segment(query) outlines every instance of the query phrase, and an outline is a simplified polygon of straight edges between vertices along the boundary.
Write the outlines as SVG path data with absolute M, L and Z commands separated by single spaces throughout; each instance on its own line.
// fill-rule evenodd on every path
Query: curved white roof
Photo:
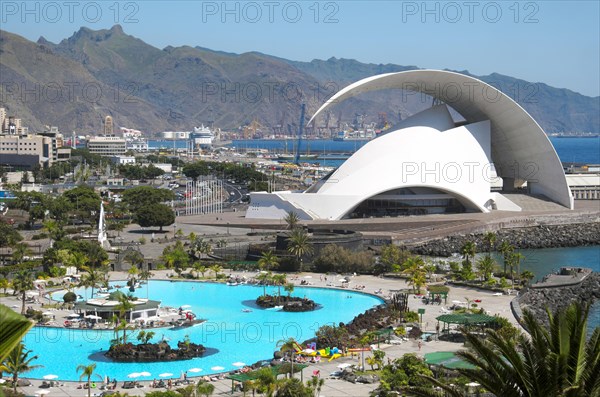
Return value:
M 490 191 L 496 174 L 502 178 L 503 190 L 508 191 L 525 186 L 533 194 L 540 194 L 568 208 L 573 208 L 573 201 L 560 160 L 546 135 L 533 118 L 514 101 L 490 85 L 465 75 L 443 71 L 420 70 L 373 76 L 350 85 L 335 95 L 315 113 L 309 123 L 331 106 L 360 93 L 393 88 L 405 90 L 401 95 L 415 95 L 409 91 L 424 93 L 439 99 L 446 104 L 432 107 L 401 122 L 395 130 L 368 142 L 335 171 L 304 192 L 252 193 L 250 206 L 246 214 L 248 218 L 282 218 L 290 211 L 296 212 L 301 219 L 339 219 L 350 216 L 363 216 L 375 212 L 391 210 L 400 213 L 406 210 L 441 211 L 457 208 L 455 201 L 461 202 L 463 210 L 487 212 L 493 209 L 519 211 L 519 207 L 504 196 Z M 446 105 L 451 106 L 467 120 L 463 125 L 456 126 Z
M 374 76 L 366 78 L 350 85 L 340 91 L 331 98 L 314 114 L 309 123 L 330 107 L 347 99 L 362 93 L 392 88 L 403 89 L 405 96 L 414 95 L 409 92 L 426 94 L 438 99 L 452 107 L 470 123 L 487 120 L 491 121 L 491 154 L 498 176 L 503 177 L 504 189 L 521 186 L 526 181 L 531 194 L 541 194 L 566 207 L 573 209 L 573 199 L 565 177 L 561 162 L 546 134 L 533 118 L 519 105 L 509 97 L 490 85 L 475 78 L 454 72 L 434 70 L 416 70 Z

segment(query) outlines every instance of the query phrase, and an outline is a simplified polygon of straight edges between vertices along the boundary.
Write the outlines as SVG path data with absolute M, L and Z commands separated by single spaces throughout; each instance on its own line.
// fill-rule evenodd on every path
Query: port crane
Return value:
M 304 125 L 305 111 L 305 104 L 301 104 L 301 112 L 299 125 L 297 134 L 298 138 L 294 164 L 298 165 L 300 161 L 300 146 L 301 144 Z

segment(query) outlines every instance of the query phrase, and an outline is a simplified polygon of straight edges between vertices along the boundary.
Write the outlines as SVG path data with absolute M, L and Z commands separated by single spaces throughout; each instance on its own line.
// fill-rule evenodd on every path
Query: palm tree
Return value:
M 496 241 L 497 237 L 495 233 L 490 231 L 484 234 L 483 239 L 487 249 L 487 254 L 489 257 L 495 246 Z
M 477 262 L 477 267 L 481 276 L 485 281 L 489 280 L 492 274 L 495 265 L 495 261 L 494 260 L 490 255 L 486 255 L 486 256 L 480 258 Z
M 520 278 L 526 280 L 528 284 L 529 283 L 530 283 L 533 278 L 535 277 L 534 273 L 528 270 L 524 270 L 526 271 L 521 272 Z
M 204 278 L 204 275 L 207 269 L 201 262 L 195 262 L 192 266 L 195 271 L 197 272 L 196 277 L 198 277 L 198 273 L 199 273 L 203 276 L 201 277 Z
M 520 334 L 514 340 L 504 336 L 493 330 L 487 330 L 487 339 L 482 339 L 474 334 L 466 333 L 465 338 L 471 347 L 470 351 L 461 351 L 457 354 L 475 367 L 470 369 L 457 369 L 458 373 L 470 380 L 478 383 L 487 390 L 498 396 L 509 397 L 547 397 L 551 396 L 570 397 L 579 397 L 600 396 L 600 327 L 596 327 L 589 339 L 587 337 L 587 323 L 590 307 L 576 303 L 554 314 L 547 310 L 549 325 L 545 325 L 527 310 L 523 315 L 524 327 L 529 331 L 529 335 Z M 443 389 L 447 396 L 464 396 L 461 392 L 430 377 L 426 377 L 430 383 Z M 410 390 L 412 396 L 441 396 L 445 394 L 435 392 L 431 389 L 416 388 Z
M 409 285 L 413 285 L 413 289 L 418 293 L 420 293 L 420 288 L 425 285 L 426 281 L 426 273 L 424 268 L 425 264 L 423 260 L 420 256 L 412 256 L 406 260 L 403 264 L 404 271 L 408 276 L 408 281 Z
M 144 280 L 146 285 L 147 295 L 147 300 L 149 297 L 149 284 L 148 280 L 154 276 L 154 274 L 148 270 L 148 269 L 147 265 L 144 270 L 141 271 L 139 275 L 141 280 Z
M 276 346 L 280 348 L 280 351 L 285 352 L 291 352 L 291 376 L 293 379 L 294 373 L 294 357 L 296 350 L 297 343 L 294 338 L 289 337 L 291 338 L 283 339 L 278 341 Z
M 272 273 L 270 272 L 264 272 L 266 273 L 261 273 L 257 276 L 256 277 L 257 280 L 260 281 L 263 286 L 263 296 L 266 296 L 266 286 L 272 279 Z
M 278 289 L 278 302 L 279 302 L 281 295 L 281 286 L 286 284 L 287 280 L 287 278 L 286 274 L 275 274 L 277 275 L 273 275 L 272 280 L 275 285 L 277 285 Z
M 124 345 L 126 342 L 126 338 L 127 322 L 125 317 L 126 313 L 132 310 L 134 306 L 129 300 L 129 298 L 124 294 L 120 294 L 118 297 L 119 304 L 116 305 L 115 308 L 119 313 L 119 317 L 123 323 L 121 324 L 123 331 L 123 337 L 122 341 Z
M 290 298 L 292 293 L 293 293 L 295 287 L 293 283 L 288 283 L 284 285 L 284 289 L 288 294 L 288 298 Z
M 6 372 L 12 375 L 13 381 L 13 390 L 16 394 L 16 389 L 19 377 L 19 374 L 28 372 L 36 368 L 42 367 L 39 365 L 30 365 L 32 361 L 38 358 L 38 356 L 28 357 L 32 350 L 26 350 L 23 343 L 18 343 L 13 349 L 0 366 L 0 372 Z
M 104 277 L 100 270 L 93 268 L 89 267 L 85 267 L 85 269 L 88 272 L 82 276 L 79 286 L 87 287 L 91 287 L 91 293 L 90 298 L 94 298 L 94 291 L 95 287 L 103 281 Z
M 299 222 L 299 217 L 297 213 L 293 211 L 289 211 L 284 218 L 284 220 L 287 224 L 287 228 L 293 231 L 297 226 Z
M 471 263 L 471 259 L 475 256 L 476 252 L 476 244 L 472 241 L 466 241 L 464 245 L 461 248 L 461 254 L 465 261 L 470 265 Z
M 196 387 L 196 393 L 202 396 L 204 396 L 208 397 L 213 394 L 215 390 L 215 386 L 213 384 L 206 382 L 199 382 Z
M 94 372 L 96 368 L 96 363 L 91 364 L 86 366 L 84 365 L 78 365 L 76 371 L 77 372 L 82 372 L 79 379 L 81 380 L 82 378 L 87 377 L 87 381 L 88 397 L 91 397 L 91 377 L 94 375 L 101 379 L 101 376 L 99 375 Z
M 508 241 L 504 240 L 503 240 L 499 248 L 500 253 L 503 255 L 504 269 L 504 275 L 506 275 L 506 271 L 507 265 L 509 261 L 510 254 L 514 251 L 514 247 Z
M 258 261 L 258 265 L 261 271 L 262 270 L 271 270 L 275 268 L 279 265 L 278 259 L 277 257 L 272 250 L 268 250 L 263 252 L 260 259 Z
M 54 247 L 53 246 L 54 241 L 59 241 L 65 236 L 65 232 L 61 223 L 53 219 L 49 219 L 43 222 L 43 227 L 48 233 L 50 241 L 50 247 Z
M 309 234 L 303 229 L 297 228 L 292 230 L 288 239 L 288 251 L 296 257 L 297 263 L 301 263 L 302 256 L 310 254 L 314 251 L 312 246 L 309 240 Z
M 512 264 L 516 267 L 516 273 L 518 277 L 520 274 L 520 264 L 523 259 L 525 259 L 524 255 L 518 252 L 515 252 L 511 254 L 511 260 Z M 511 279 L 513 279 L 513 288 L 514 286 L 514 278 L 512 272 L 512 266 L 511 268 Z
M 18 242 L 12 246 L 12 251 L 11 260 L 12 260 L 14 264 L 18 264 L 22 262 L 23 259 L 27 256 L 32 254 L 32 250 L 30 248 L 26 243 Z
M 215 282 L 218 278 L 218 274 L 222 271 L 222 266 L 221 266 L 217 264 L 210 266 L 209 270 L 213 272 L 215 277 Z
M 21 270 L 15 277 L 12 283 L 14 291 L 21 294 L 22 307 L 21 314 L 25 314 L 26 292 L 34 288 L 33 278 L 33 274 L 28 270 Z

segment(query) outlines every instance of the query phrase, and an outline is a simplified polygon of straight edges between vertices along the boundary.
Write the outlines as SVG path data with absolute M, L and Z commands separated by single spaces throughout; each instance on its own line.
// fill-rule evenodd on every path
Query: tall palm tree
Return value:
M 118 297 L 118 303 L 115 307 L 116 310 L 119 311 L 119 317 L 123 323 L 121 324 L 123 331 L 123 336 L 122 341 L 124 345 L 126 341 L 127 321 L 125 317 L 126 314 L 133 309 L 134 305 L 130 302 L 128 297 L 124 294 L 120 294 Z
M 149 284 L 148 280 L 154 276 L 154 274 L 148 270 L 148 269 L 147 265 L 140 273 L 139 275 L 140 279 L 145 281 L 146 285 L 147 295 L 147 300 L 149 297 Z
M 520 274 L 520 265 L 522 260 L 525 259 L 525 256 L 519 252 L 513 252 L 511 255 L 511 261 L 514 267 L 516 267 L 516 273 L 518 277 Z M 514 286 L 514 276 L 512 272 L 512 266 L 511 268 L 511 278 L 513 281 L 513 288 Z
M 293 229 L 289 236 L 288 241 L 288 251 L 296 257 L 297 263 L 301 263 L 301 259 L 303 255 L 311 254 L 314 250 L 309 240 L 309 234 L 303 229 L 297 228 Z
M 489 280 L 493 271 L 495 265 L 495 261 L 494 260 L 490 255 L 486 255 L 478 260 L 476 264 L 478 269 L 479 273 L 484 280 L 487 281 Z
M 19 343 L 12 350 L 0 366 L 0 372 L 6 372 L 12 375 L 13 381 L 13 389 L 15 393 L 20 373 L 25 373 L 37 368 L 41 367 L 41 365 L 31 365 L 32 361 L 38 358 L 38 356 L 28 357 L 32 350 L 26 350 L 23 343 Z
M 293 379 L 294 373 L 294 361 L 297 343 L 294 338 L 290 337 L 291 338 L 283 339 L 278 341 L 276 346 L 280 348 L 280 351 L 285 352 L 290 352 L 291 354 L 291 376 Z
M 497 233 L 489 231 L 491 232 L 486 232 L 483 237 L 483 240 L 486 246 L 487 250 L 487 256 L 491 256 L 491 253 L 494 249 L 497 238 L 496 234 Z
M 420 256 L 412 256 L 406 260 L 403 264 L 404 271 L 408 276 L 408 283 L 413 286 L 414 290 L 418 293 L 420 293 L 420 288 L 425 285 L 426 281 L 426 277 L 425 264 L 423 260 Z
M 94 375 L 101 379 L 102 379 L 100 375 L 96 373 L 95 372 L 96 367 L 96 363 L 91 364 L 86 366 L 84 365 L 78 365 L 76 371 L 77 372 L 82 372 L 79 379 L 87 378 L 88 397 L 91 397 L 91 377 Z
M 287 275 L 285 274 L 274 274 L 272 278 L 273 283 L 278 286 L 278 301 L 280 300 L 281 296 L 281 286 L 285 285 L 287 281 Z
M 461 248 L 461 254 L 465 261 L 470 265 L 471 263 L 472 258 L 475 256 L 476 252 L 476 244 L 472 241 L 466 241 L 464 245 Z
M 270 272 L 264 272 L 266 273 L 261 273 L 255 278 L 259 281 L 260 281 L 263 286 L 263 296 L 266 296 L 266 285 L 270 283 L 272 280 L 272 273 Z
M 20 271 L 15 277 L 12 282 L 14 291 L 21 294 L 22 307 L 21 314 L 25 314 L 26 298 L 26 292 L 34 288 L 33 275 L 31 271 L 26 269 Z
M 499 248 L 500 253 L 503 255 L 504 269 L 504 273 L 506 276 L 506 271 L 508 263 L 510 258 L 510 254 L 514 251 L 514 248 L 512 244 L 505 240 L 503 240 Z
M 523 318 L 525 328 L 529 331 L 529 335 L 520 334 L 514 339 L 504 336 L 492 330 L 487 330 L 487 339 L 482 339 L 475 334 L 466 333 L 465 337 L 472 349 L 456 353 L 476 368 L 468 369 L 457 369 L 458 373 L 470 380 L 478 383 L 487 390 L 498 396 L 507 397 L 581 397 L 600 396 L 600 327 L 596 328 L 588 340 L 587 335 L 587 323 L 590 307 L 576 303 L 555 314 L 548 312 L 549 326 L 545 325 L 530 312 L 526 311 Z M 430 383 L 443 389 L 446 395 L 463 397 L 463 393 L 430 377 L 426 377 Z M 412 396 L 440 396 L 445 395 L 429 389 L 415 388 L 410 390 Z
M 102 283 L 104 279 L 104 276 L 101 271 L 95 268 L 87 266 L 83 268 L 88 272 L 82 276 L 79 286 L 85 287 L 86 288 L 91 287 L 91 293 L 90 298 L 94 298 L 94 291 L 95 287 Z
M 272 250 L 268 250 L 263 252 L 260 259 L 258 261 L 258 265 L 261 270 L 271 270 L 277 267 L 279 263 L 277 257 Z

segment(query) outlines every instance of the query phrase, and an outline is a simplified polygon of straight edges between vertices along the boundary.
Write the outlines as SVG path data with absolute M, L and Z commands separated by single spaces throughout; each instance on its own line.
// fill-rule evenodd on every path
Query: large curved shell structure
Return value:
M 528 194 L 541 195 L 568 208 L 573 209 L 573 199 L 559 158 L 543 130 L 525 110 L 509 97 L 492 86 L 472 77 L 453 72 L 433 70 L 416 70 L 369 77 L 347 86 L 330 99 L 312 116 L 310 123 L 326 110 L 338 103 L 362 93 L 386 89 L 399 89 L 399 95 L 406 97 L 425 94 L 435 98 L 453 108 L 466 119 L 464 125 L 456 126 L 445 106 L 438 106 L 420 113 L 402 122 L 398 129 L 374 140 L 365 145 L 324 181 L 303 193 L 281 192 L 268 195 L 264 193 L 253 194 L 247 217 L 279 218 L 287 211 L 295 211 L 304 219 L 339 219 L 346 216 L 364 201 L 374 197 L 386 197 L 392 192 L 405 194 L 406 189 L 427 198 L 432 189 L 460 201 L 466 210 L 486 212 L 496 207 L 496 201 L 508 202 L 490 191 L 490 178 L 493 171 L 502 179 L 502 188 L 506 193 L 525 186 Z M 455 176 L 443 174 L 458 164 L 460 174 L 471 173 L 468 180 L 457 180 Z M 512 208 L 509 203 L 505 208 Z

